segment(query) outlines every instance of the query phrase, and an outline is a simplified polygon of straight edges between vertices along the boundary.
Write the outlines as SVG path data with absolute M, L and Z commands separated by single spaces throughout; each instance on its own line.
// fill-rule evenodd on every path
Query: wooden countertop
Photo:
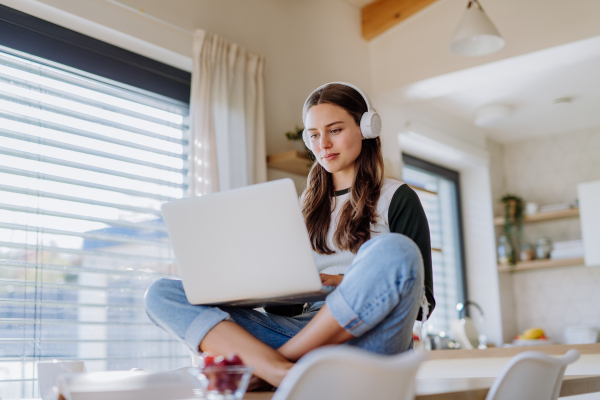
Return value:
M 574 349 L 580 352 L 580 354 L 600 354 L 600 343 L 593 344 L 573 345 L 550 345 L 501 347 L 483 349 L 461 350 L 435 350 L 429 352 L 429 360 L 458 359 L 481 358 L 496 358 L 511 357 L 525 351 L 539 351 L 549 355 L 564 355 L 569 349 Z
M 442 378 L 438 379 L 416 379 L 416 395 L 415 400 L 484 400 L 495 378 Z M 563 397 L 598 392 L 600 392 L 600 375 L 592 376 L 565 376 L 564 378 L 559 397 Z M 270 400 L 273 396 L 275 392 L 248 392 L 243 398 L 247 400 Z

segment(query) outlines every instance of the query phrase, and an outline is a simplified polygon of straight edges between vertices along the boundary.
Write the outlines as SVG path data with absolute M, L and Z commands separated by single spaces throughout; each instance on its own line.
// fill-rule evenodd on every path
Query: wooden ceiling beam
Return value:
M 362 8 L 362 35 L 365 40 L 370 40 L 425 8 L 437 0 L 376 0 Z

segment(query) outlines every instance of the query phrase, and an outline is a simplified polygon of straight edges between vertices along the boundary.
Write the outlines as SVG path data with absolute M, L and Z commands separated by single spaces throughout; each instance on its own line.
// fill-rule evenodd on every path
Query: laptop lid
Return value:
M 192 198 L 179 200 L 163 204 L 162 211 L 188 301 L 192 304 L 205 304 L 247 299 L 289 295 L 320 290 L 322 286 L 314 260 L 310 243 L 293 181 L 289 178 Z

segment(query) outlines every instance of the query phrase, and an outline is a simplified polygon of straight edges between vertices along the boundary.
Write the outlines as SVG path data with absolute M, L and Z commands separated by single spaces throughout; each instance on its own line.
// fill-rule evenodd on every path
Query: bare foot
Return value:
M 250 380 L 247 391 L 271 391 L 275 389 L 275 387 L 258 377 L 254 375 L 253 375 Z
M 294 364 L 286 359 L 278 352 L 256 338 L 243 328 L 234 322 L 230 321 L 221 321 L 210 330 L 199 345 L 200 352 L 210 352 L 216 354 L 236 354 L 240 357 L 244 364 L 254 367 L 254 374 L 274 386 L 278 386 L 288 372 Z

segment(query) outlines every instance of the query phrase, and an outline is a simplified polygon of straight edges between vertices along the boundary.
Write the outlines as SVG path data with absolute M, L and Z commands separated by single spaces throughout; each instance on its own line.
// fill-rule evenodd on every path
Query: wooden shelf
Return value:
M 577 266 L 584 265 L 584 258 L 572 258 L 570 259 L 552 259 L 538 260 L 518 262 L 516 266 L 513 267 L 504 265 L 498 265 L 499 272 L 512 272 L 510 271 L 518 272 L 522 271 L 540 269 L 560 267 L 573 266 Z
M 568 209 L 555 211 L 541 212 L 535 214 L 524 216 L 524 223 L 530 223 L 544 221 L 559 219 L 568 218 L 572 218 L 579 217 L 579 208 Z M 504 226 L 504 217 L 494 217 L 494 226 Z
M 308 173 L 312 162 L 304 153 L 294 150 L 267 156 L 267 164 L 268 168 L 272 168 L 296 174 L 306 176 Z

